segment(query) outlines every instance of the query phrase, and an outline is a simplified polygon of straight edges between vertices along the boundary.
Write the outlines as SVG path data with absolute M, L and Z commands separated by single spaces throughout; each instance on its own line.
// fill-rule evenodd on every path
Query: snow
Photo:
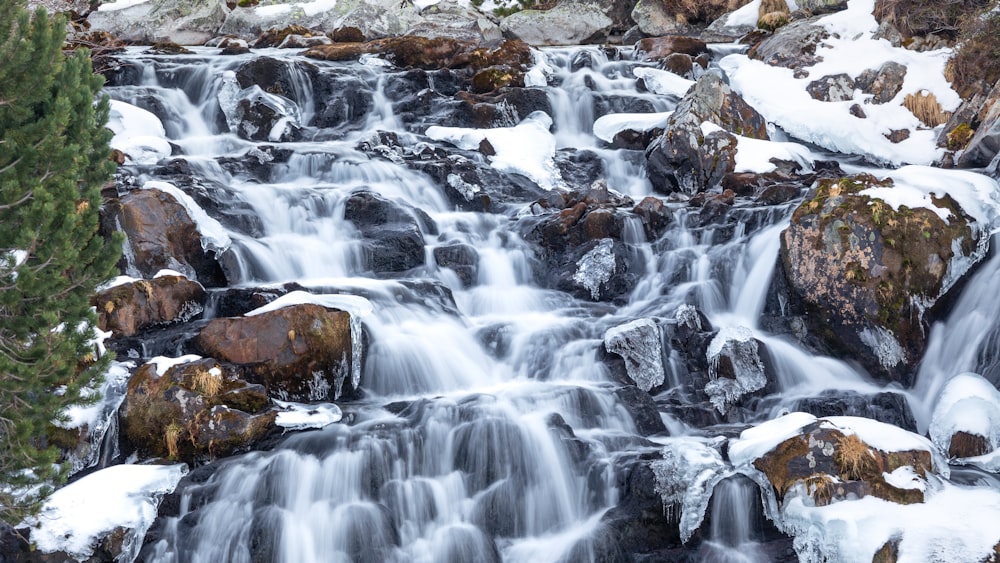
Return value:
M 168 156 L 172 153 L 162 122 L 151 112 L 117 100 L 111 100 L 110 105 L 109 120 L 106 126 L 115 134 L 109 145 L 125 154 L 127 163 L 142 165 L 151 165 Z
M 956 432 L 960 431 L 981 436 L 988 440 L 992 451 L 1000 447 L 1000 392 L 986 379 L 976 373 L 962 373 L 949 380 L 940 395 L 933 412 L 929 433 L 934 444 L 944 452 L 949 450 L 951 438 Z
M 796 162 L 806 171 L 812 170 L 812 163 L 819 157 L 806 147 L 798 143 L 773 141 L 756 139 L 730 133 L 737 141 L 737 152 L 735 156 L 735 167 L 734 172 L 743 172 L 764 173 L 773 171 L 777 169 L 777 165 L 771 162 L 771 159 Z M 700 125 L 704 136 L 716 131 L 724 131 L 721 127 L 714 123 L 706 121 Z
M 946 220 L 950 213 L 930 204 L 929 193 L 941 198 L 946 194 L 951 196 L 969 216 L 989 230 L 1000 224 L 1000 186 L 997 181 L 985 175 L 963 170 L 949 170 L 925 166 L 905 166 L 898 169 L 881 172 L 880 174 L 892 179 L 895 184 L 890 188 L 870 188 L 859 193 L 880 199 L 897 209 L 899 205 L 906 205 L 911 208 L 926 207 L 936 213 L 945 215 L 942 219 Z
M 91 556 L 96 542 L 116 529 L 123 527 L 134 531 L 134 536 L 126 539 L 126 549 L 134 552 L 125 554 L 122 560 L 129 561 L 136 556 L 143 536 L 155 518 L 160 498 L 174 490 L 180 480 L 187 472 L 187 465 L 117 465 L 92 473 L 53 493 L 45 503 L 38 517 L 25 523 L 33 528 L 30 537 L 33 544 L 43 553 L 62 551 L 82 560 Z
M 169 369 L 175 366 L 200 360 L 203 357 L 193 354 L 189 354 L 174 358 L 162 356 L 158 356 L 151 359 L 146 363 L 150 364 L 154 364 L 156 368 L 156 376 L 163 376 Z
M 332 403 L 306 404 L 273 400 L 280 409 L 275 420 L 276 425 L 288 429 L 297 430 L 315 428 L 321 428 L 340 421 L 343 417 L 342 412 L 338 406 Z
M 655 113 L 627 113 L 607 114 L 594 121 L 593 132 L 595 136 L 606 142 L 611 143 L 617 134 L 624 131 L 646 132 L 655 129 L 665 129 L 672 111 Z
M 915 472 L 912 466 L 902 466 L 889 473 L 883 472 L 882 476 L 888 484 L 897 488 L 907 490 L 914 489 L 926 491 L 927 487 L 927 482 Z
M 155 273 L 153 277 L 154 279 L 162 277 L 186 277 L 185 275 L 175 270 L 169 269 L 162 269 Z
M 287 4 L 276 4 L 265 6 L 259 6 L 254 8 L 256 15 L 265 18 L 277 17 L 295 11 L 310 17 L 317 15 L 332 9 L 336 6 L 338 0 L 314 0 L 310 2 L 299 2 Z
M 785 531 L 796 536 L 794 543 L 800 562 L 832 561 L 849 562 L 871 562 L 876 551 L 893 538 L 899 539 L 899 563 L 914 563 L 932 561 L 985 561 L 993 554 L 993 547 L 1000 539 L 1000 491 L 986 487 L 966 488 L 941 482 L 939 490 L 927 490 L 924 503 L 901 505 L 870 496 L 857 500 L 843 501 L 820 507 L 808 506 L 800 495 L 788 497 L 782 509 L 781 518 Z
M 172 195 L 180 204 L 184 206 L 201 235 L 201 242 L 203 249 L 221 253 L 231 246 L 231 239 L 226 229 L 218 221 L 211 217 L 187 194 L 172 184 L 161 181 L 148 181 L 143 185 L 143 189 L 155 189 Z
M 103 292 L 118 286 L 124 285 L 138 281 L 141 279 L 125 275 L 120 275 L 100 285 L 96 289 L 97 292 Z
M 373 307 L 370 301 L 363 297 L 353 295 L 331 294 L 314 294 L 299 290 L 290 292 L 261 307 L 248 312 L 244 316 L 254 316 L 278 310 L 282 308 L 302 304 L 314 304 L 329 308 L 347 311 L 353 316 L 363 317 L 372 313 Z
M 729 456 L 735 466 L 749 465 L 754 460 L 762 456 L 787 439 L 799 434 L 802 428 L 819 420 L 826 428 L 836 429 L 847 435 L 856 434 L 864 442 L 870 446 L 885 452 L 907 451 L 914 450 L 936 452 L 933 444 L 924 437 L 889 424 L 861 417 L 837 416 L 818 418 L 808 413 L 794 412 L 763 423 L 742 432 L 739 438 L 730 441 Z M 936 459 L 935 467 L 943 473 L 947 473 L 947 467 Z
M 97 11 L 117 11 L 137 5 L 149 2 L 149 0 L 113 0 L 110 2 L 106 2 L 101 4 L 97 7 Z
M 452 127 L 432 126 L 428 128 L 425 134 L 432 139 L 447 142 L 459 148 L 467 150 L 477 150 L 483 140 L 488 140 L 497 154 L 489 158 L 492 167 L 504 172 L 518 173 L 532 180 L 540 187 L 547 190 L 564 187 L 564 183 L 554 161 L 556 138 L 550 131 L 553 121 L 549 115 L 541 111 L 535 111 L 529 115 L 516 126 L 487 129 L 476 129 Z
M 954 111 L 962 101 L 944 77 L 944 67 L 951 53 L 948 49 L 920 52 L 894 47 L 887 41 L 871 39 L 876 27 L 872 16 L 873 0 L 851 0 L 847 9 L 821 19 L 816 23 L 841 36 L 828 38 L 816 50 L 822 61 L 808 68 L 808 77 L 795 78 L 791 69 L 771 66 L 741 54 L 728 55 L 720 63 L 734 89 L 767 119 L 797 138 L 843 153 L 863 155 L 876 162 L 899 164 L 929 164 L 937 160 L 944 152 L 936 146 L 937 130 L 922 125 L 913 114 L 902 105 L 905 95 L 923 92 L 934 95 L 945 111 Z M 853 77 L 868 69 L 877 69 L 890 60 L 908 67 L 902 89 L 888 104 L 867 104 L 869 96 L 856 89 L 853 100 L 841 102 L 826 102 L 813 99 L 804 89 L 810 82 L 824 76 L 845 73 Z M 910 138 L 894 144 L 884 136 L 892 130 L 910 130 Z M 850 114 L 849 109 L 855 103 L 862 105 L 868 118 L 859 118 Z
M 637 79 L 643 79 L 647 89 L 654 94 L 682 98 L 695 82 L 668 71 L 647 67 L 635 67 L 633 73 Z

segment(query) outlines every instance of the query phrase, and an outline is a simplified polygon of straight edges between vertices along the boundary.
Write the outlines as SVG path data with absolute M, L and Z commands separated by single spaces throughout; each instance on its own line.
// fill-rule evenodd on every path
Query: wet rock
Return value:
M 950 378 L 939 396 L 933 412 L 929 431 L 929 435 L 934 444 L 951 458 L 969 458 L 988 454 L 1000 447 L 1000 392 L 989 380 L 975 373 L 963 373 Z
M 122 429 L 128 442 L 143 455 L 166 458 L 191 463 L 219 458 L 249 450 L 253 444 L 264 437 L 273 426 L 276 414 L 265 410 L 270 402 L 262 386 L 251 384 L 240 378 L 237 371 L 212 359 L 201 359 L 173 366 L 160 375 L 155 364 L 144 364 L 130 379 L 121 415 Z
M 869 69 L 865 71 L 854 80 L 855 86 L 864 92 L 872 95 L 871 103 L 878 104 L 884 104 L 890 102 L 901 91 L 907 70 L 905 66 L 890 60 L 878 69 Z
M 257 49 L 277 47 L 283 43 L 287 37 L 294 35 L 302 37 L 310 37 L 314 35 L 314 32 L 303 26 L 294 24 L 283 28 L 271 28 L 261 34 L 253 44 L 253 48 Z
M 663 550 L 682 546 L 678 525 L 665 514 L 660 496 L 656 490 L 656 478 L 651 465 L 653 460 L 640 458 L 624 459 L 616 469 L 616 484 L 620 493 L 618 504 L 605 513 L 601 520 L 601 525 L 609 531 L 621 550 L 635 556 L 648 554 L 656 561 L 655 554 Z
M 124 271 L 136 277 L 151 278 L 162 269 L 175 270 L 189 278 L 197 280 L 207 287 L 213 287 L 224 283 L 225 277 L 212 254 L 204 249 L 200 233 L 184 207 L 172 195 L 156 189 L 143 189 L 130 192 L 120 199 L 107 203 L 102 210 L 102 228 L 108 232 L 120 230 L 125 234 L 128 262 Z
M 853 80 L 848 74 L 841 74 L 825 76 L 808 84 L 806 89 L 812 98 L 821 101 L 834 102 L 847 101 L 852 99 L 855 85 Z
M 635 46 L 637 56 L 643 60 L 656 61 L 661 61 L 674 54 L 681 54 L 693 57 L 708 52 L 707 44 L 698 38 L 686 36 L 662 36 L 641 39 Z
M 729 133 L 760 139 L 767 139 L 766 121 L 716 74 L 709 72 L 699 79 L 678 105 L 668 122 L 666 132 L 646 149 L 647 171 L 654 188 L 666 194 L 677 191 L 691 195 L 719 185 L 724 176 L 735 169 L 736 139 Z M 701 125 L 705 122 L 709 122 L 721 127 L 723 131 L 707 129 Z
M 816 396 L 796 399 L 790 406 L 789 410 L 806 412 L 818 417 L 837 416 L 853 416 L 867 418 L 895 426 L 911 432 L 917 432 L 916 422 L 905 396 L 894 392 L 882 392 L 871 394 L 864 394 L 853 391 L 841 390 L 826 390 Z
M 349 70 L 339 72 L 323 72 L 316 80 L 316 113 L 312 124 L 321 128 L 339 128 L 360 129 L 365 123 L 372 108 L 374 92 L 372 85 L 362 77 Z
M 452 269 L 466 288 L 475 286 L 478 277 L 479 255 L 472 246 L 465 244 L 452 244 L 436 247 L 433 252 L 434 258 L 439 267 Z
M 289 142 L 299 138 L 301 131 L 297 109 L 292 102 L 281 96 L 270 94 L 254 87 L 250 92 L 246 92 L 237 104 L 235 111 L 235 118 L 238 124 L 234 132 L 242 138 L 251 141 Z
M 793 487 L 801 484 L 815 506 L 825 506 L 838 501 L 869 496 L 900 504 L 910 504 L 924 502 L 923 488 L 900 488 L 889 482 L 886 476 L 901 468 L 909 468 L 915 478 L 923 480 L 935 470 L 931 451 L 924 449 L 886 452 L 866 443 L 857 435 L 822 418 L 803 427 L 796 436 L 787 439 L 765 454 L 752 462 L 754 466 L 766 475 L 779 501 L 783 502 Z M 802 489 L 796 489 L 795 495 L 802 494 Z
M 673 220 L 673 215 L 671 210 L 663 203 L 662 199 L 652 196 L 647 196 L 633 208 L 633 213 L 639 217 L 642 222 L 647 241 L 654 241 L 659 239 Z
M 933 207 L 895 210 L 886 203 L 862 194 L 863 190 L 893 185 L 865 174 L 841 179 L 820 180 L 815 196 L 802 203 L 792 216 L 791 225 L 783 234 L 781 260 L 788 279 L 794 291 L 816 314 L 808 317 L 813 333 L 820 335 L 831 349 L 856 358 L 874 375 L 908 384 L 926 343 L 926 327 L 922 312 L 934 304 L 978 257 L 978 238 L 970 226 L 971 220 L 953 199 L 932 197 Z M 948 217 L 947 224 L 938 214 Z
M 520 218 L 518 227 L 525 239 L 537 246 L 541 262 L 537 265 L 536 274 L 543 285 L 574 293 L 582 298 L 598 301 L 612 301 L 623 298 L 634 286 L 643 269 L 643 265 L 630 247 L 621 241 L 626 215 L 617 208 L 634 205 L 631 200 L 609 191 L 604 181 L 597 181 L 588 191 L 550 193 L 549 198 L 535 203 L 534 208 L 539 215 Z
M 221 49 L 220 54 L 229 56 L 246 54 L 250 52 L 249 44 L 244 40 L 232 38 L 233 39 L 227 39 L 219 45 Z
M 363 191 L 354 193 L 345 203 L 344 219 L 354 224 L 363 237 L 364 259 L 367 268 L 375 273 L 386 274 L 401 273 L 425 264 L 424 241 L 420 226 L 414 212 L 409 212 L 398 205 L 372 192 Z
M 632 417 L 638 433 L 643 436 L 666 433 L 666 428 L 660 415 L 659 408 L 648 393 L 642 391 L 636 386 L 629 385 L 615 389 L 615 394 Z
M 206 294 L 201 284 L 181 276 L 168 275 L 157 277 L 152 280 L 140 280 L 117 286 L 95 295 L 94 302 L 98 312 L 98 325 L 101 330 L 114 332 L 116 336 L 132 336 L 148 327 L 175 322 L 185 322 L 200 314 L 204 308 Z
M 793 22 L 778 29 L 773 34 L 751 48 L 748 54 L 751 58 L 763 61 L 769 65 L 795 69 L 814 65 L 822 59 L 816 53 L 817 46 L 824 40 L 829 37 L 829 33 L 821 26 L 813 25 L 817 18 L 810 18 Z
M 357 57 L 364 53 L 377 54 L 385 58 L 401 68 L 418 68 L 426 70 L 435 70 L 445 68 L 466 68 L 476 71 L 495 66 L 506 66 L 517 68 L 532 64 L 532 59 L 529 46 L 521 40 L 507 40 L 492 48 L 479 46 L 476 42 L 444 38 L 429 38 L 414 36 L 401 36 L 361 43 L 349 43 L 320 46 L 307 50 L 304 56 L 321 60 L 346 60 L 348 50 L 355 50 Z
M 659 326 L 649 318 L 636 320 L 610 329 L 604 334 L 604 345 L 608 352 L 616 354 L 624 359 L 628 377 L 643 391 L 650 392 L 663 385 L 665 377 L 663 365 L 663 351 Z
M 550 9 L 544 10 L 522 10 L 501 20 L 500 28 L 504 35 L 522 40 L 531 45 L 574 45 L 588 43 L 598 43 L 606 40 L 614 22 L 604 12 L 600 7 L 592 3 L 574 2 L 560 2 Z
M 332 401 L 355 392 L 359 383 L 352 369 L 353 356 L 350 317 L 348 313 L 311 304 L 300 304 L 249 317 L 212 319 L 201 331 L 195 341 L 196 347 L 205 354 L 236 365 L 244 372 L 249 380 L 264 384 L 270 396 L 283 400 L 298 401 Z
M 1000 150 L 1000 84 L 996 84 L 985 97 L 980 97 L 981 101 L 974 99 L 968 102 L 970 109 L 978 110 L 972 119 L 952 124 L 957 120 L 953 118 L 946 127 L 946 131 L 959 131 L 965 124 L 965 132 L 971 129 L 975 132 L 968 141 L 957 161 L 957 166 L 965 168 L 990 166 Z M 995 168 L 992 173 L 997 174 Z

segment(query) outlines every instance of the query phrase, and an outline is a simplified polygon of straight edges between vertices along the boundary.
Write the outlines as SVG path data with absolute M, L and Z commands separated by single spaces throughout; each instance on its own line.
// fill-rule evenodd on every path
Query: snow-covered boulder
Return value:
M 968 458 L 982 456 L 1000 448 L 1000 392 L 988 380 L 974 373 L 962 373 L 950 379 L 941 394 L 935 406 L 929 431 L 931 439 L 939 449 L 953 458 Z
M 985 177 L 969 173 L 945 171 L 923 167 L 903 167 L 883 180 L 867 175 L 820 180 L 812 197 L 800 204 L 783 236 L 781 260 L 793 292 L 809 306 L 823 312 L 810 328 L 834 349 L 849 349 L 872 374 L 907 384 L 926 344 L 925 314 L 984 254 L 986 242 L 997 215 L 998 192 L 996 183 Z
M 579 2 L 563 2 L 548 10 L 524 10 L 511 15 L 502 20 L 500 27 L 504 34 L 520 39 L 532 45 L 572 45 L 605 41 L 613 22 L 597 5 Z
M 641 390 L 648 392 L 663 385 L 665 377 L 663 362 L 663 350 L 660 329 L 653 319 L 643 318 L 607 330 L 604 337 L 604 344 L 607 351 L 619 355 L 624 359 L 627 374 Z
M 401 35 L 421 21 L 417 7 L 410 2 L 401 3 L 397 0 L 359 0 L 349 1 L 327 0 L 281 0 L 250 7 L 238 7 L 229 13 L 219 30 L 219 34 L 232 34 L 249 40 L 272 28 L 284 28 L 293 24 L 312 29 L 332 30 L 349 27 L 358 28 L 367 39 Z
M 200 45 L 215 37 L 230 11 L 225 0 L 117 0 L 102 4 L 87 16 L 91 31 L 105 31 L 125 41 L 141 43 L 150 43 L 167 40 L 182 45 Z
M 198 283 L 180 275 L 158 275 L 153 280 L 135 280 L 100 292 L 94 298 L 99 317 L 98 325 L 103 331 L 111 330 L 118 336 L 133 336 L 143 329 L 162 324 L 186 321 L 203 312 L 206 295 L 204 288 Z

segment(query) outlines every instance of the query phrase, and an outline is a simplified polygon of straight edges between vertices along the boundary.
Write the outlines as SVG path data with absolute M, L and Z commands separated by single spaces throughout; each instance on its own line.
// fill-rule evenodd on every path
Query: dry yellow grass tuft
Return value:
M 862 480 L 878 472 L 876 457 L 869 447 L 855 434 L 846 435 L 837 442 L 834 454 L 834 460 L 840 472 L 841 477 L 850 480 Z
M 933 93 L 929 93 L 922 91 L 915 95 L 910 93 L 905 97 L 903 105 L 921 121 L 925 125 L 932 128 L 947 123 L 951 116 L 951 112 L 945 112 Z

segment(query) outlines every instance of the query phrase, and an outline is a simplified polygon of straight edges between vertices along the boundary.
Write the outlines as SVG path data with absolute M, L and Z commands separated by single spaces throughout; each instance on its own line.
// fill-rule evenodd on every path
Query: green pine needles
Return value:
M 62 55 L 65 21 L 62 17 L 50 18 L 43 9 L 31 15 L 23 7 L 23 0 L 0 1 L 0 519 L 15 525 L 26 515 L 33 513 L 48 493 L 65 477 L 66 468 L 58 464 L 60 452 L 46 439 L 54 421 L 62 418 L 67 407 L 87 402 L 81 391 L 96 384 L 107 367 L 108 357 L 97 358 L 91 341 L 96 318 L 89 303 L 96 286 L 110 277 L 121 252 L 119 240 L 108 242 L 98 234 L 100 189 L 113 172 L 109 146 L 110 132 L 104 128 L 110 107 L 106 96 L 94 103 L 104 80 L 92 71 L 88 52 L 79 51 L 68 57 Z

